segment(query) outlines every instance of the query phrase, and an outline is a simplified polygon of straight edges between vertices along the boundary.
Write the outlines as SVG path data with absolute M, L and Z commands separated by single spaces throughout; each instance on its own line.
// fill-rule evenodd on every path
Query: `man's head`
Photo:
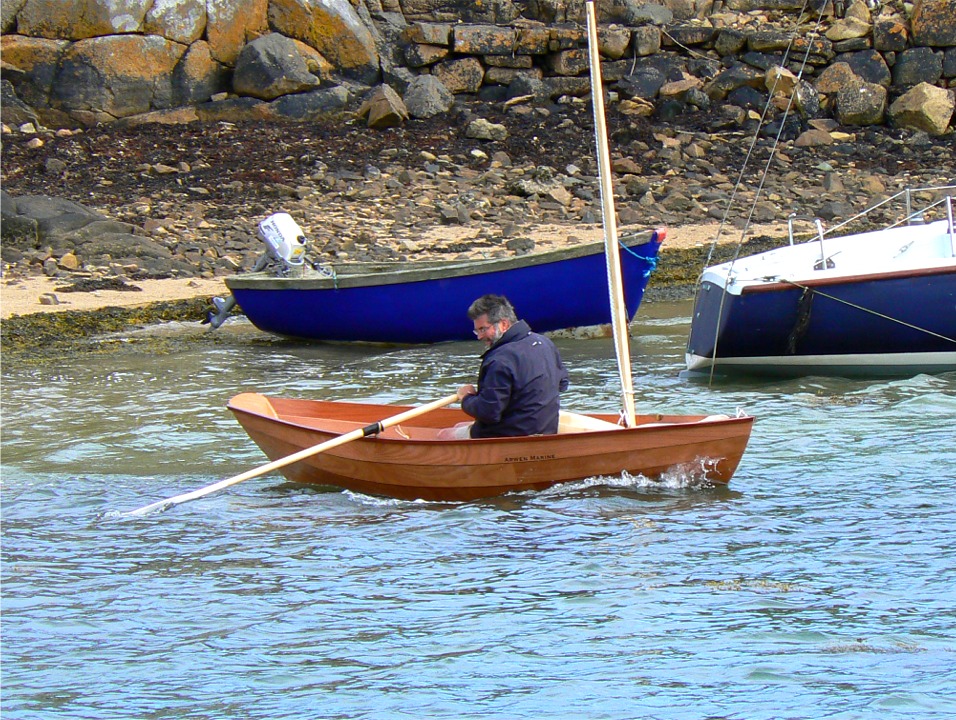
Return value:
M 514 309 L 509 301 L 504 296 L 489 294 L 481 297 L 472 303 L 468 310 L 468 317 L 473 320 L 475 336 L 489 348 L 497 342 L 517 320 Z

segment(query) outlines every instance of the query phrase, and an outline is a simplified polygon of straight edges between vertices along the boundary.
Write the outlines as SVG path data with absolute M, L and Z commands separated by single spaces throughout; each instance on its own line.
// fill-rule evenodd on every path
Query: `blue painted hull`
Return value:
M 726 292 L 715 283 L 703 282 L 696 299 L 687 355 L 697 357 L 699 366 L 715 365 L 718 371 L 786 375 L 818 371 L 833 374 L 894 374 L 916 372 L 944 372 L 956 369 L 956 270 L 943 268 L 933 271 L 891 273 L 795 287 L 784 283 L 748 288 L 738 295 Z
M 386 272 L 362 286 L 314 287 L 294 279 L 270 279 L 259 284 L 237 280 L 226 283 L 246 316 L 258 329 L 278 335 L 317 341 L 354 341 L 378 343 L 417 344 L 473 339 L 472 324 L 465 313 L 472 302 L 483 294 L 494 293 L 508 296 L 518 315 L 539 332 L 610 323 L 610 315 L 606 260 L 601 245 L 594 253 L 542 263 L 540 257 L 523 266 L 485 272 L 477 262 L 472 273 L 443 276 L 438 269 L 427 279 L 397 283 Z M 660 244 L 655 233 L 651 239 L 620 252 L 626 306 L 629 319 L 636 313 L 655 263 Z

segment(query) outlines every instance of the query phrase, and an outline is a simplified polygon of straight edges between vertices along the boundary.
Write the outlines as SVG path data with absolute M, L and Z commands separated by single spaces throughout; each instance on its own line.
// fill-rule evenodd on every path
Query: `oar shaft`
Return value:
M 199 498 L 236 484 L 274 471 L 309 457 L 358 439 L 375 434 L 395 425 L 458 401 L 457 393 L 419 407 L 413 408 L 365 427 L 357 429 L 266 464 L 196 490 L 158 501 L 126 513 L 135 516 L 147 514 L 151 511 Z

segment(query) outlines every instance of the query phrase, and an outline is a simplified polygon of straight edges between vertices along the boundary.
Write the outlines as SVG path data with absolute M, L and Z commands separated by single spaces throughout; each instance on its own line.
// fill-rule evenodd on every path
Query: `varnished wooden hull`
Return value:
M 556 484 L 595 477 L 619 477 L 623 472 L 654 478 L 673 470 L 720 485 L 728 483 L 745 450 L 753 425 L 752 417 L 643 416 L 635 428 L 528 437 L 449 441 L 435 440 L 437 430 L 468 419 L 460 410 L 440 409 L 374 436 L 349 442 L 284 468 L 282 472 L 291 481 L 335 486 L 367 494 L 435 501 L 466 501 L 522 490 L 540 490 Z M 407 410 L 408 407 L 272 398 L 248 392 L 233 398 L 228 405 L 242 426 L 272 461 Z M 594 415 L 612 422 L 615 416 Z

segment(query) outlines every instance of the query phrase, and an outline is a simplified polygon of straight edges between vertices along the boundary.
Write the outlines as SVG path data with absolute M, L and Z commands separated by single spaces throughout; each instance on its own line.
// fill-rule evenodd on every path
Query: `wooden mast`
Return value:
M 601 194 L 613 337 L 622 387 L 623 414 L 628 427 L 634 427 L 636 422 L 628 337 L 628 318 L 624 298 L 610 165 L 597 34 L 597 24 L 595 8 L 593 0 L 586 2 L 592 99 Z

